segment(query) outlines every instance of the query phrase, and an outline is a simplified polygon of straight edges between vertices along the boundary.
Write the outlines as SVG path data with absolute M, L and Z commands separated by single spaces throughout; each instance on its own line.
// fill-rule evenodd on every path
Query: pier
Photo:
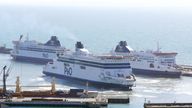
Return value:
M 107 107 L 107 102 L 103 101 L 96 101 L 98 100 L 91 98 L 93 99 L 89 98 L 20 98 L 22 99 L 16 98 L 12 98 L 12 99 L 7 101 L 5 100 L 0 100 L 3 102 L 0 102 L 2 108 L 6 107 L 5 106 L 9 107 L 10 106 L 21 106 L 23 107 L 36 106 L 47 107 L 45 106 L 54 107 L 79 107 L 94 108 Z
M 6 48 L 6 47 L 5 43 L 3 46 L 0 46 L 0 53 L 5 54 L 10 54 L 10 53 L 12 49 L 10 48 Z
M 145 103 L 144 106 L 144 108 L 192 108 L 192 103 Z
M 98 94 L 98 97 L 105 99 L 107 99 L 107 102 L 111 104 L 128 104 L 130 102 L 129 97 L 128 95 L 118 94 L 113 94 L 115 93 L 111 94 L 103 93 L 102 92 Z
M 179 65 L 177 68 L 182 71 L 182 76 L 187 76 L 192 77 L 192 66 L 188 65 Z
M 125 104 L 129 103 L 129 97 L 124 95 L 111 94 L 107 94 L 103 92 L 92 91 L 88 91 L 83 89 L 79 89 L 61 90 L 56 90 L 54 79 L 53 77 L 53 80 L 50 86 L 44 86 L 52 88 L 49 90 L 39 90 L 27 91 L 23 91 L 22 92 L 21 87 L 37 87 L 35 86 L 21 86 L 20 83 L 19 77 L 17 77 L 16 84 L 17 85 L 10 85 L 11 87 L 15 86 L 15 91 L 13 92 L 9 92 L 8 90 L 4 89 L 0 90 L 0 103 L 1 107 L 0 108 L 5 108 L 11 106 L 20 106 L 24 107 L 31 106 L 40 106 L 47 107 L 45 106 L 54 107 L 61 107 L 65 106 L 70 107 L 80 107 L 93 108 L 108 107 L 106 106 L 110 103 L 121 104 Z M 5 89 L 7 85 L 4 85 Z

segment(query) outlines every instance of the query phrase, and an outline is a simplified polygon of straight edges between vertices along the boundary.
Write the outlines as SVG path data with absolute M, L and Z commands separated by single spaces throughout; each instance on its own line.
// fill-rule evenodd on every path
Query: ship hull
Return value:
M 181 74 L 181 72 L 175 72 L 171 71 L 173 72 L 165 71 L 154 70 L 150 70 L 140 69 L 132 68 L 132 72 L 135 74 L 140 75 L 150 76 L 157 77 L 163 77 L 176 78 L 180 78 Z
M 34 57 L 20 56 L 13 56 L 14 60 L 26 62 L 30 62 L 35 63 L 45 64 L 49 62 L 52 62 L 54 60 L 50 59 L 38 58 Z
M 55 77 L 61 79 L 69 80 L 74 82 L 77 83 L 83 82 L 86 86 L 87 82 L 89 85 L 93 85 L 94 87 L 105 88 L 111 88 L 121 90 L 131 91 L 132 90 L 132 86 L 134 85 L 123 85 L 110 83 L 106 83 L 102 82 L 89 80 L 85 79 L 81 79 L 81 78 L 74 77 L 63 75 L 58 74 L 50 72 L 44 71 L 43 72 L 45 75 Z
M 13 50 L 11 53 L 11 55 L 13 58 L 15 60 L 27 62 L 32 62 L 36 63 L 45 64 L 49 62 L 52 62 L 54 58 L 58 57 L 57 56 L 56 53 L 43 52 L 37 51 L 20 50 Z
M 55 36 L 52 36 L 51 39 L 55 39 L 57 40 L 52 40 L 53 43 L 49 43 L 51 42 L 49 41 L 45 44 L 40 43 L 32 40 L 30 41 L 31 40 L 20 41 L 22 40 L 17 41 L 13 41 L 14 47 L 12 51 L 10 53 L 14 60 L 30 62 L 41 63 L 45 64 L 46 63 L 52 61 L 57 58 L 57 54 L 59 53 L 63 53 L 65 50 L 65 48 L 64 47 L 60 47 L 60 43 L 59 42 Z
M 132 85 L 133 87 L 134 85 L 135 80 L 134 77 L 130 75 L 132 75 L 132 70 L 129 63 L 123 62 L 115 63 L 115 64 L 110 62 L 105 64 L 98 62 L 91 60 L 93 61 L 86 61 L 83 59 L 66 58 L 62 58 L 57 60 L 52 63 L 48 63 L 48 64 L 44 66 L 43 71 L 44 74 L 52 76 L 61 78 L 62 79 L 70 79 L 78 81 L 88 82 L 92 84 L 91 85 L 101 86 L 101 88 L 123 88 L 127 90 L 131 89 Z M 124 77 L 120 76 L 123 75 L 124 75 Z M 128 77 L 129 75 L 129 79 Z
M 10 54 L 10 51 L 13 49 L 0 49 L 0 53 L 5 54 Z

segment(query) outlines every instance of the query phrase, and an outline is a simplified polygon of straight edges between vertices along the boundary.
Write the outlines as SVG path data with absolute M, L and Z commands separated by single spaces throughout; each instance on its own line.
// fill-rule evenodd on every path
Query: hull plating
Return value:
M 130 88 L 134 85 L 124 85 L 109 83 L 99 82 L 90 80 L 82 79 L 74 77 L 63 75 L 58 74 L 45 71 L 43 71 L 44 74 L 50 76 L 52 76 L 62 79 L 73 81 L 76 83 L 81 83 L 78 81 L 84 82 L 86 86 L 87 81 L 90 85 L 93 85 L 97 87 L 104 88 L 111 88 L 125 90 L 133 90 Z
M 134 74 L 146 75 L 147 76 L 162 77 L 168 77 L 179 78 L 181 76 L 181 72 L 173 72 L 165 71 L 151 70 L 137 69 L 133 68 L 132 70 Z

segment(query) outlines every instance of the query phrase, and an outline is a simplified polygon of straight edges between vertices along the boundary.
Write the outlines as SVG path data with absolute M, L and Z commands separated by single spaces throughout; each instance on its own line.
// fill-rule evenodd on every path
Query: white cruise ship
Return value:
M 66 79 L 67 78 L 78 80 L 90 83 L 94 85 L 105 87 L 126 88 L 126 90 L 130 89 L 134 85 L 135 79 L 134 75 L 132 74 L 132 70 L 130 65 L 131 64 L 127 62 L 127 59 L 124 59 L 123 56 L 107 56 L 109 55 L 103 56 L 95 56 L 91 54 L 90 54 L 88 50 L 84 48 L 83 44 L 81 42 L 77 42 L 76 44 L 76 48 L 75 52 L 68 51 L 63 54 L 58 55 L 58 59 L 48 63 L 43 69 L 44 74 Z
M 67 50 L 63 47 L 61 47 L 60 42 L 57 38 L 56 36 L 52 36 L 51 39 L 44 44 L 33 40 L 29 40 L 27 39 L 24 41 L 21 40 L 23 36 L 21 35 L 19 40 L 17 41 L 13 41 L 14 47 L 12 51 L 11 50 L 11 55 L 14 59 L 19 60 L 33 62 L 42 63 L 46 63 L 53 60 L 53 59 L 57 57 L 57 53 L 62 53 L 66 51 Z
M 181 71 L 177 70 L 175 67 L 176 65 L 175 58 L 177 54 L 178 53 L 172 52 L 167 52 L 169 53 L 163 52 L 158 51 L 160 50 L 154 51 L 145 51 L 147 52 L 141 51 L 134 51 L 131 47 L 127 46 L 127 42 L 125 41 L 120 41 L 118 46 L 117 44 L 116 48 L 111 52 L 113 56 L 114 55 L 122 55 L 125 57 L 131 58 L 131 60 L 129 61 L 131 64 L 132 69 L 134 74 L 139 74 L 151 76 L 168 77 L 180 77 L 181 75 Z

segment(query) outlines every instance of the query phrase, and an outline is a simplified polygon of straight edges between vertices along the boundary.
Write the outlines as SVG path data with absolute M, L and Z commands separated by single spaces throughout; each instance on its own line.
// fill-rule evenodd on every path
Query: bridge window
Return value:
M 86 69 L 86 67 L 84 66 L 80 66 L 81 69 Z
M 154 68 L 154 64 L 151 63 L 150 66 L 150 68 Z

